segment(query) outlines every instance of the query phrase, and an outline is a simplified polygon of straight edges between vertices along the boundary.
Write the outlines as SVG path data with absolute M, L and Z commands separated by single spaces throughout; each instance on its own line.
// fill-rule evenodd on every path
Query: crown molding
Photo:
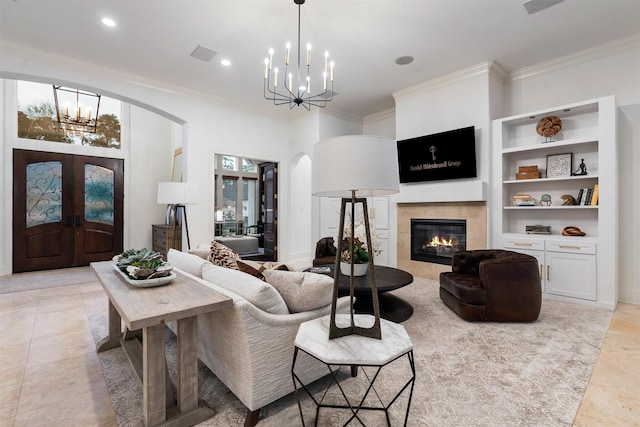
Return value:
M 414 96 L 433 91 L 437 89 L 449 86 L 456 83 L 476 77 L 480 75 L 485 75 L 489 73 L 494 63 L 493 61 L 488 61 L 475 65 L 428 81 L 393 93 L 394 99 L 397 101 L 406 98 L 414 97 Z
M 318 109 L 319 113 L 330 115 L 342 119 L 350 121 L 361 124 L 363 123 L 363 118 L 360 116 L 332 108 L 325 108 L 323 109 Z
M 498 63 L 494 61 L 492 61 L 489 66 L 489 76 L 501 82 L 505 81 L 509 75 L 508 71 L 504 68 Z
M 391 119 L 395 119 L 395 107 L 390 109 L 386 110 L 380 112 L 374 113 L 364 117 L 363 124 L 366 125 L 377 122 L 383 120 Z
M 581 64 L 608 56 L 627 51 L 640 48 L 640 33 L 629 37 L 617 40 L 613 42 L 596 46 L 561 57 L 539 63 L 535 65 L 510 72 L 509 79 L 512 82 L 537 75 L 556 71 Z

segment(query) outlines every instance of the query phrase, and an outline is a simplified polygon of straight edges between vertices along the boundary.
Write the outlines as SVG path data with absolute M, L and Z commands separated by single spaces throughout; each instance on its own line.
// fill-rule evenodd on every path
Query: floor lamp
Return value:
M 172 223 L 173 227 L 173 246 L 176 247 L 176 229 L 178 225 L 178 214 L 181 209 L 184 217 L 188 249 L 190 249 L 190 242 L 188 224 L 185 204 L 194 203 L 190 196 L 188 183 L 182 182 L 160 182 L 158 185 L 158 192 L 157 203 L 160 204 L 172 205 L 174 208 Z
M 340 256 L 336 256 L 334 272 L 334 282 L 329 333 L 329 339 L 350 335 L 358 335 L 381 339 L 380 315 L 371 240 L 368 210 L 366 197 L 392 194 L 399 192 L 399 182 L 396 141 L 377 136 L 351 135 L 326 139 L 314 145 L 312 164 L 312 195 L 327 197 L 342 197 L 337 245 L 340 245 L 344 237 L 346 208 L 350 204 L 351 214 L 351 236 L 354 236 L 355 204 L 362 204 L 365 224 L 369 263 L 367 275 L 371 284 L 374 318 L 374 325 L 369 328 L 357 326 L 354 320 L 354 257 L 351 257 L 350 282 L 350 325 L 346 327 L 338 327 L 335 322 L 338 291 Z M 351 240 L 351 249 L 353 253 L 353 240 Z

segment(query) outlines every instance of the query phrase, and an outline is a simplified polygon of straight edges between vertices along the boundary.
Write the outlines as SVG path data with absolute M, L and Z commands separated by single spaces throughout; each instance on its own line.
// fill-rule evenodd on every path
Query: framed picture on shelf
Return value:
M 565 153 L 567 154 L 547 155 L 547 178 L 558 177 L 570 177 L 572 170 L 572 153 Z

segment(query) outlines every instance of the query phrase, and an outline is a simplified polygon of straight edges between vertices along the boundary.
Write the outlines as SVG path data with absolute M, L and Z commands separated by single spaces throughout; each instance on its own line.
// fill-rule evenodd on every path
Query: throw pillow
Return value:
M 245 299 L 255 306 L 267 312 L 274 314 L 289 314 L 286 304 L 282 297 L 274 287 L 267 283 L 249 275 L 239 271 L 214 265 L 210 263 L 202 269 L 202 278 L 207 281 L 222 288 L 226 289 Z
M 263 273 L 264 270 L 280 270 L 287 271 L 289 270 L 285 264 L 278 263 L 274 262 L 266 262 L 262 263 L 250 260 L 240 259 L 236 261 L 238 269 L 243 272 L 247 273 L 264 281 L 265 279 Z
M 207 259 L 209 261 L 215 265 L 232 269 L 238 270 L 236 260 L 240 259 L 238 253 L 232 249 L 214 240 L 211 242 L 211 246 L 210 253 Z
M 268 282 L 276 288 L 283 298 L 288 308 L 291 313 L 313 310 L 330 304 L 332 297 L 334 280 L 330 277 L 326 275 L 307 272 L 298 272 L 274 270 L 264 270 L 262 273 Z

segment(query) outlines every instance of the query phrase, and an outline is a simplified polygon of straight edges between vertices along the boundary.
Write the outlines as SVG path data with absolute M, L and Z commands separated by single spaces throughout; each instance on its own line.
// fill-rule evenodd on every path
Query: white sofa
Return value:
M 295 338 L 299 325 L 303 322 L 330 314 L 330 304 L 314 310 L 296 313 L 289 313 L 285 303 L 283 311 L 278 295 L 260 285 L 271 286 L 250 275 L 239 271 L 216 266 L 198 256 L 171 249 L 168 253 L 168 262 L 176 268 L 209 287 L 233 299 L 231 307 L 198 317 L 199 358 L 238 398 L 248 409 L 245 426 L 254 426 L 258 421 L 261 408 L 294 391 L 291 370 Z M 326 366 L 305 354 L 300 354 L 295 368 L 305 383 L 309 383 L 327 374 Z M 348 313 L 348 296 L 338 300 L 338 312 Z M 245 295 L 264 308 L 259 308 L 241 295 Z M 175 331 L 176 325 L 168 325 Z M 235 293 L 228 288 L 236 289 Z

